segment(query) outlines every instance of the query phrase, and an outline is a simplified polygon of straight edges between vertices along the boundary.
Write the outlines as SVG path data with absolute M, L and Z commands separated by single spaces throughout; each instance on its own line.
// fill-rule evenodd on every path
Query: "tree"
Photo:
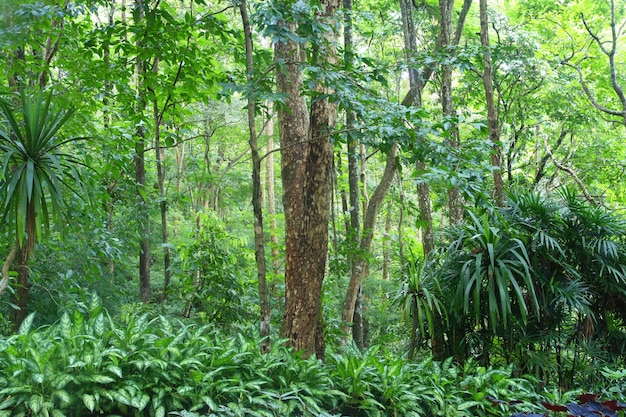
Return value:
M 609 5 L 610 22 L 609 23 L 609 40 L 604 40 L 600 30 L 594 30 L 586 19 L 583 13 L 580 15 L 586 30 L 593 42 L 603 55 L 605 55 L 609 65 L 610 81 L 612 91 L 618 102 L 617 108 L 612 108 L 614 106 L 602 104 L 593 93 L 585 79 L 581 65 L 583 61 L 589 58 L 587 54 L 573 63 L 571 62 L 575 55 L 573 50 L 571 55 L 563 60 L 563 64 L 575 69 L 579 77 L 579 81 L 587 98 L 594 108 L 611 118 L 617 117 L 619 122 L 626 127 L 626 95 L 623 87 L 620 83 L 621 78 L 618 70 L 619 66 L 618 57 L 618 42 L 625 24 L 618 22 L 618 13 L 616 9 L 614 0 L 610 0 Z
M 328 245 L 328 229 L 330 214 L 330 197 L 332 182 L 333 148 L 330 138 L 335 122 L 337 106 L 322 96 L 330 91 L 328 86 L 317 84 L 310 111 L 302 94 L 303 82 L 302 64 L 306 58 L 305 44 L 296 40 L 297 36 L 289 36 L 278 40 L 275 45 L 277 92 L 286 96 L 278 111 L 282 164 L 283 200 L 285 215 L 285 233 L 286 253 L 285 276 L 285 307 L 282 334 L 296 350 L 303 351 L 305 355 L 315 354 L 320 358 L 324 358 L 323 322 L 321 298 L 322 284 L 325 274 Z M 312 59 L 320 67 L 327 67 L 336 60 L 334 48 L 329 39 L 323 39 L 313 45 Z M 332 19 L 339 3 L 334 0 L 326 0 L 321 3 L 322 9 L 317 11 L 317 18 L 321 20 Z M 295 22 L 286 20 L 280 23 L 280 28 L 288 33 L 294 33 L 298 26 Z M 335 36 L 331 30 L 327 36 Z
M 456 121 L 457 115 L 453 98 L 452 69 L 448 64 L 442 62 L 441 69 L 441 101 L 444 120 L 448 118 L 450 126 L 446 132 L 448 136 L 447 141 L 452 148 L 461 148 L 459 127 Z M 439 39 L 441 48 L 448 53 L 452 53 L 453 40 L 452 33 L 452 16 L 454 0 L 439 0 L 440 16 L 440 26 L 441 30 Z M 448 207 L 450 222 L 455 223 L 462 221 L 464 213 L 463 197 L 458 186 L 450 186 L 448 190 Z
M 239 7 L 244 29 L 246 56 L 246 65 L 247 81 L 250 85 L 251 91 L 248 92 L 247 112 L 248 116 L 249 144 L 252 156 L 252 180 L 253 184 L 252 201 L 254 217 L 255 258 L 257 266 L 259 304 L 261 313 L 260 320 L 260 334 L 262 338 L 261 351 L 269 352 L 270 319 L 271 319 L 266 276 L 267 270 L 265 255 L 265 243 L 261 195 L 262 190 L 261 177 L 261 160 L 258 147 L 258 139 L 256 131 L 256 101 L 252 84 L 255 77 L 253 41 L 246 1 L 242 0 Z
M 42 227 L 48 227 L 51 216 L 61 225 L 61 217 L 66 214 L 64 210 L 65 197 L 63 192 L 66 187 L 72 192 L 77 194 L 81 185 L 79 168 L 82 164 L 78 157 L 66 152 L 66 146 L 85 138 L 78 138 L 63 139 L 59 130 L 68 122 L 74 111 L 72 107 L 54 98 L 52 92 L 22 90 L 20 94 L 21 105 L 19 109 L 15 109 L 6 100 L 0 100 L 0 107 L 5 121 L 0 127 L 0 151 L 2 155 L 2 177 L 0 177 L 0 196 L 2 204 L 2 219 L 10 228 L 9 232 L 14 238 L 13 246 L 3 269 L 3 276 L 0 285 L 0 296 L 6 289 L 9 278 L 8 269 L 16 255 L 18 274 L 16 288 L 17 309 L 14 318 L 14 326 L 18 328 L 26 316 L 29 290 L 32 285 L 29 281 L 29 259 L 35 248 L 35 243 L 42 238 Z
M 393 143 L 387 155 L 384 172 L 380 181 L 368 203 L 362 228 L 358 228 L 355 230 L 363 230 L 358 237 L 358 244 L 356 248 L 356 255 L 351 263 L 351 276 L 343 305 L 342 320 L 345 326 L 348 324 L 353 323 L 358 295 L 363 281 L 368 271 L 368 260 L 372 244 L 377 215 L 386 195 L 392 184 L 396 173 L 397 159 L 399 149 L 397 144 Z M 362 338 L 357 341 L 358 347 L 363 348 Z M 349 329 L 344 327 L 344 332 L 348 333 Z
M 149 302 L 151 295 L 151 247 L 150 243 L 151 221 L 148 209 L 148 201 L 146 193 L 146 130 L 143 120 L 143 114 L 146 109 L 147 102 L 146 77 L 148 64 L 140 52 L 145 41 L 139 34 L 136 40 L 137 55 L 135 61 L 137 99 L 136 106 L 136 113 L 141 118 L 136 121 L 134 162 L 136 187 L 139 208 L 139 297 L 144 302 Z M 135 0 L 133 10 L 134 25 L 140 27 L 144 18 L 145 10 L 149 6 L 142 0 Z
M 494 184 L 494 198 L 497 205 L 502 206 L 505 200 L 504 189 L 504 185 L 501 171 L 502 167 L 502 156 L 498 118 L 496 111 L 494 95 L 491 54 L 490 50 L 488 12 L 487 0 L 480 0 L 480 7 L 481 45 L 483 49 L 483 61 L 484 65 L 483 80 L 485 92 L 485 100 L 487 108 L 489 138 L 492 144 L 492 164 Z

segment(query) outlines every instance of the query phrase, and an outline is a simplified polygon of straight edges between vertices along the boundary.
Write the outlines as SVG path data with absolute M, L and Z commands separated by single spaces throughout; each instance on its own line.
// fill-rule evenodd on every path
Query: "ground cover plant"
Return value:
M 29 316 L 18 333 L 0 340 L 0 416 L 158 416 L 175 415 L 202 416 L 480 416 L 504 415 L 503 410 L 495 414 L 489 398 L 522 399 L 533 403 L 544 398 L 535 392 L 532 381 L 511 376 L 511 369 L 487 369 L 470 360 L 461 368 L 450 360 L 438 362 L 428 358 L 413 362 L 387 353 L 381 348 L 373 347 L 363 352 L 351 346 L 331 354 L 324 363 L 312 357 L 306 358 L 296 354 L 280 343 L 273 343 L 270 352 L 261 353 L 258 338 L 227 335 L 210 327 L 156 315 L 130 314 L 122 320 L 111 318 L 102 307 L 98 298 L 93 296 L 87 313 L 67 313 L 55 324 L 38 328 L 33 327 L 34 316 Z

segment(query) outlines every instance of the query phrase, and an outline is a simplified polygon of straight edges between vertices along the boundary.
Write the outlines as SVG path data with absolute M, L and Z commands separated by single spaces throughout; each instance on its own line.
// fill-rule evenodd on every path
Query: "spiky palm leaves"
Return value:
M 502 340 L 497 346 L 505 356 L 518 345 L 525 345 L 529 349 L 553 346 L 565 347 L 577 340 L 594 340 L 604 342 L 608 334 L 616 354 L 626 351 L 626 336 L 617 341 L 618 332 L 610 332 L 617 322 L 626 323 L 626 236 L 626 223 L 618 216 L 602 207 L 593 206 L 566 189 L 558 194 L 548 197 L 537 192 L 522 192 L 511 195 L 507 207 L 495 215 L 480 217 L 469 212 L 466 223 L 452 230 L 451 245 L 438 255 L 437 268 L 428 272 L 436 276 L 443 291 L 437 295 L 445 306 L 449 321 L 446 338 L 466 350 L 472 345 L 480 350 L 493 348 L 492 337 Z
M 16 244 L 5 264 L 0 290 L 4 292 L 8 278 L 8 268 L 12 256 L 19 252 L 21 268 L 19 282 L 22 290 L 27 292 L 27 268 L 29 253 L 33 251 L 35 243 L 41 237 L 43 228 L 47 228 L 51 217 L 57 219 L 64 214 L 64 190 L 77 191 L 81 184 L 78 168 L 82 164 L 76 156 L 66 152 L 66 146 L 83 138 L 63 139 L 59 132 L 75 111 L 54 97 L 52 92 L 34 91 L 22 91 L 19 96 L 19 106 L 0 98 L 0 111 L 3 115 L 0 124 L 0 217 Z
M 2 159 L 0 183 L 1 214 L 5 224 L 11 224 L 20 247 L 26 244 L 31 250 L 37 238 L 41 236 L 42 226 L 47 226 L 51 215 L 56 218 L 63 213 L 63 187 L 76 191 L 75 187 L 68 186 L 70 180 L 80 184 L 80 177 L 76 168 L 81 164 L 76 156 L 65 152 L 64 146 L 81 138 L 62 139 L 58 132 L 73 114 L 74 110 L 53 99 L 53 94 L 39 91 L 32 93 L 24 92 L 20 94 L 21 105 L 16 110 L 8 101 L 0 100 L 0 108 L 5 121 L 0 127 L 0 155 Z

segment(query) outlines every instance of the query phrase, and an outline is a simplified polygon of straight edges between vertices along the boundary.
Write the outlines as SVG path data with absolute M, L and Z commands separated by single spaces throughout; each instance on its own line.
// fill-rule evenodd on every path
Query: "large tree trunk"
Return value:
M 298 68 L 304 57 L 302 46 L 292 41 L 277 42 L 274 49 L 277 63 L 284 63 L 284 67 L 279 64 L 276 76 L 278 93 L 286 94 L 284 106 L 279 107 L 278 114 L 282 163 L 281 170 L 281 177 L 283 185 L 283 200 L 285 219 L 285 243 L 286 247 L 285 274 L 285 311 L 282 334 L 289 339 L 289 344 L 297 350 L 301 350 L 308 354 L 316 353 L 316 339 L 324 336 L 317 334 L 318 307 L 320 294 L 316 283 L 304 281 L 299 274 L 306 272 L 301 262 L 306 253 L 303 247 L 305 243 L 304 224 L 305 209 L 304 204 L 304 181 L 309 147 L 306 141 L 309 128 L 308 111 L 305 100 L 300 92 L 303 82 L 303 75 Z M 293 31 L 295 27 L 287 22 L 287 29 Z
M 487 9 L 487 0 L 480 0 L 480 11 L 481 43 L 483 50 L 483 58 L 484 68 L 483 79 L 488 117 L 488 121 L 489 137 L 492 144 L 492 153 L 491 160 L 493 168 L 493 173 L 494 187 L 493 194 L 495 201 L 498 206 L 504 206 L 504 184 L 502 174 L 502 165 L 501 161 L 502 157 L 502 152 L 500 142 L 499 124 L 494 101 L 494 94 L 492 72 L 492 66 L 489 37 L 489 31 Z
M 261 162 L 258 148 L 256 128 L 256 102 L 251 91 L 248 97 L 247 106 L 249 137 L 249 142 L 252 158 L 252 173 L 253 193 L 252 198 L 254 217 L 255 255 L 257 266 L 257 272 L 259 292 L 259 303 L 261 315 L 260 322 L 261 348 L 262 352 L 268 352 L 270 345 L 269 337 L 270 333 L 270 313 L 266 277 L 265 242 L 263 226 L 262 205 Z M 252 83 L 254 79 L 253 36 L 250 26 L 246 1 L 242 0 L 239 5 L 244 31 L 245 38 L 247 83 Z
M 323 322 L 321 299 L 322 284 L 325 273 L 328 245 L 328 229 L 330 214 L 330 196 L 332 185 L 333 148 L 329 136 L 335 122 L 336 106 L 326 99 L 317 101 L 311 105 L 310 118 L 306 107 L 306 103 L 300 92 L 303 82 L 303 76 L 299 66 L 304 57 L 303 46 L 291 41 L 281 41 L 276 44 L 275 53 L 277 64 L 277 92 L 287 95 L 285 106 L 279 109 L 279 117 L 282 160 L 283 202 L 285 210 L 286 261 L 285 270 L 285 309 L 282 334 L 291 346 L 307 355 L 315 354 L 320 358 L 324 357 Z M 318 65 L 335 59 L 335 52 L 331 50 L 317 50 Z M 323 1 L 325 15 L 320 18 L 333 16 L 337 5 L 336 1 Z M 295 30 L 293 23 L 283 23 L 288 30 Z M 319 87 L 320 91 L 325 91 L 324 87 Z

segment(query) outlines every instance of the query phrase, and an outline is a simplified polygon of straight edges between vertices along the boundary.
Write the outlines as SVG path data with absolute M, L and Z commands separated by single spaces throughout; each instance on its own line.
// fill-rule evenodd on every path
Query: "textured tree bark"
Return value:
M 261 351 L 268 352 L 270 347 L 270 308 L 268 298 L 266 275 L 267 271 L 265 256 L 265 240 L 263 227 L 262 204 L 261 165 L 261 159 L 259 154 L 256 127 L 256 102 L 253 96 L 253 91 L 250 91 L 247 103 L 247 109 L 249 136 L 249 144 L 252 156 L 252 172 L 253 194 L 252 198 L 254 218 L 255 259 L 256 261 L 259 292 L 260 319 Z M 254 79 L 254 58 L 253 41 L 248 14 L 246 0 L 240 0 L 239 7 L 243 25 L 245 38 L 247 80 L 251 85 Z
M 5 292 L 8 286 L 10 279 L 10 268 L 19 250 L 19 245 L 16 243 L 11 249 L 5 260 L 2 270 L 2 277 L 0 281 L 0 297 Z
M 19 247 L 17 255 L 17 284 L 15 289 L 15 293 L 12 297 L 12 303 L 18 307 L 13 310 L 13 317 L 12 319 L 14 332 L 18 331 L 22 323 L 26 318 L 28 314 L 27 308 L 29 292 L 32 285 L 29 280 L 29 274 L 30 270 L 29 265 L 29 261 L 31 249 L 28 242 L 24 242 L 23 246 Z M 34 240 L 34 234 L 29 234 L 28 240 Z
M 502 149 L 501 151 L 498 117 L 495 106 L 492 71 L 492 64 L 490 51 L 488 17 L 487 12 L 488 8 L 487 4 L 487 0 L 480 0 L 480 16 L 481 38 L 481 44 L 483 48 L 483 61 L 484 65 L 483 80 L 485 91 L 485 95 L 487 110 L 489 137 L 492 144 L 492 151 L 491 160 L 493 168 L 493 175 L 494 185 L 493 194 L 496 204 L 501 207 L 505 205 L 504 190 L 504 183 L 502 175 Z
M 323 318 L 322 314 L 321 293 L 327 258 L 333 162 L 333 147 L 330 141 L 330 132 L 335 124 L 336 106 L 326 99 L 313 102 L 308 114 L 305 100 L 300 93 L 303 80 L 299 65 L 304 59 L 303 47 L 291 40 L 275 44 L 275 56 L 277 64 L 277 91 L 286 95 L 286 104 L 279 109 L 279 117 L 282 161 L 283 200 L 285 211 L 285 230 L 286 252 L 285 277 L 285 309 L 282 334 L 296 350 L 301 351 L 306 355 L 316 354 L 319 358 L 324 359 Z M 315 50 L 319 66 L 336 59 L 334 50 Z M 332 17 L 338 5 L 337 0 L 322 1 L 324 12 L 320 18 Z M 287 29 L 294 30 L 293 23 L 284 23 Z M 317 91 L 326 92 L 323 86 L 319 86 Z
M 281 168 L 281 176 L 283 187 L 283 200 L 285 219 L 285 286 L 285 309 L 282 332 L 283 336 L 289 339 L 289 344 L 297 350 L 302 350 L 307 354 L 315 353 L 317 333 L 317 305 L 319 297 L 316 286 L 302 280 L 300 274 L 302 268 L 300 263 L 305 253 L 304 215 L 304 183 L 309 146 L 306 142 L 309 128 L 308 111 L 305 100 L 300 92 L 303 82 L 303 75 L 298 68 L 304 57 L 300 44 L 290 41 L 276 43 L 275 48 L 277 92 L 286 94 L 285 105 L 278 108 L 278 116 L 282 163 Z M 288 23 L 284 25 L 291 31 L 295 30 L 294 24 Z

